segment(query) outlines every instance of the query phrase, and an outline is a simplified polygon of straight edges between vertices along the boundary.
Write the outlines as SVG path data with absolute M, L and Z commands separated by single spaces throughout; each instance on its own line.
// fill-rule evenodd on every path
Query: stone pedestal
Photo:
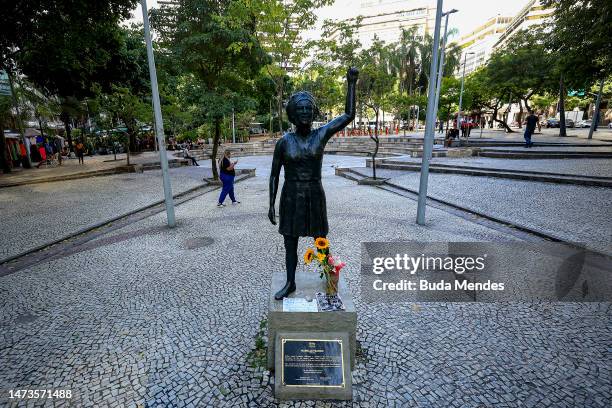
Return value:
M 356 332 L 357 316 L 354 304 L 345 279 L 340 275 L 338 292 L 343 301 L 345 307 L 345 311 L 323 312 L 283 312 L 283 300 L 274 300 L 274 294 L 283 287 L 286 281 L 286 274 L 282 272 L 275 272 L 272 277 L 269 299 L 268 324 L 268 341 L 267 368 L 274 371 L 275 365 L 275 345 L 277 332 L 346 332 L 349 338 L 351 371 L 354 367 L 356 348 Z M 318 271 L 296 273 L 296 282 L 297 290 L 288 297 L 295 298 L 312 298 L 316 303 L 315 292 L 325 292 L 325 279 L 320 279 Z

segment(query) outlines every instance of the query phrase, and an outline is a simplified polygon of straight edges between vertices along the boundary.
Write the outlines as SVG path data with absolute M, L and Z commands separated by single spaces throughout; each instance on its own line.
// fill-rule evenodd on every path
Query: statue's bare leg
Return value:
M 297 255 L 298 241 L 299 237 L 284 235 L 284 243 L 286 255 L 286 264 L 287 282 L 283 288 L 275 294 L 275 299 L 280 300 L 296 290 L 295 279 L 295 275 L 297 263 Z

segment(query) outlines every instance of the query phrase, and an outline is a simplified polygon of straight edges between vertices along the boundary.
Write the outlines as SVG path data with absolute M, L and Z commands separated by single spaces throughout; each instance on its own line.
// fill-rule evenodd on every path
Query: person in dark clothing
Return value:
M 231 152 L 228 150 L 226 150 L 223 157 L 220 162 L 220 178 L 223 184 L 222 191 L 221 191 L 217 206 L 220 207 L 226 206 L 223 203 L 228 193 L 233 205 L 234 204 L 241 203 L 235 199 L 234 192 L 234 185 L 235 171 L 234 166 L 237 164 L 238 160 L 231 162 L 230 160 Z
M 533 142 L 531 140 L 533 134 L 537 125 L 538 119 L 536 115 L 534 115 L 533 111 L 529 109 L 529 115 L 526 119 L 526 126 L 524 134 L 525 142 L 526 140 L 525 148 L 529 148 L 533 146 Z

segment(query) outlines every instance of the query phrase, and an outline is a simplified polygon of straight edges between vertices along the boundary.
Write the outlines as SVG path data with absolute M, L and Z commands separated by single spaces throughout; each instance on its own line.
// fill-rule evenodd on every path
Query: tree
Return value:
M 0 167 L 4 173 L 10 173 L 11 171 L 8 159 L 6 155 L 6 140 L 4 134 L 4 130 L 5 124 L 8 120 L 10 116 L 12 104 L 10 97 L 4 95 L 0 95 Z
M 492 121 L 501 124 L 505 129 L 509 133 L 513 132 L 509 127 L 506 122 L 498 119 L 497 117 L 500 107 L 510 98 L 512 93 L 507 84 L 503 82 L 499 82 L 495 74 L 491 70 L 489 64 L 479 69 L 466 78 L 465 83 L 465 88 L 470 89 L 473 100 L 472 103 L 473 105 L 486 107 L 492 111 Z
M 504 89 L 509 90 L 519 103 L 519 113 L 518 122 L 520 128 L 522 123 L 523 105 L 526 109 L 530 109 L 529 100 L 533 95 L 553 87 L 558 77 L 555 71 L 555 56 L 546 48 L 543 40 L 545 36 L 544 31 L 541 27 L 520 31 L 514 35 L 505 47 L 495 52 L 488 63 L 488 69 L 494 80 L 502 83 Z
M 139 126 L 139 122 L 152 122 L 152 115 L 151 104 L 144 103 L 141 98 L 131 93 L 129 88 L 117 86 L 112 86 L 112 93 L 102 96 L 103 100 L 102 104 L 105 109 L 111 114 L 113 118 L 120 120 L 126 128 L 128 158 L 127 159 L 129 165 L 129 152 L 135 152 L 135 141 Z
M 454 115 L 455 104 L 458 105 L 460 90 L 460 80 L 453 77 L 446 77 L 442 79 L 439 104 L 438 117 L 442 120 L 447 122 L 447 131 L 448 129 L 448 121 L 455 116 Z M 464 106 L 469 106 L 471 97 L 464 92 L 463 101 L 466 105 Z
M 561 111 L 561 124 L 560 135 L 565 137 L 564 96 L 567 85 L 576 89 L 590 87 L 595 81 L 601 84 L 612 75 L 612 56 L 610 52 L 610 38 L 612 38 L 612 5 L 609 0 L 586 0 L 582 1 L 564 0 L 544 0 L 545 6 L 554 6 L 553 27 L 547 38 L 547 44 L 550 49 L 556 52 L 559 66 L 560 88 L 559 106 Z M 594 120 L 589 133 L 589 139 L 596 125 Z
M 384 45 L 375 35 L 372 47 L 361 52 L 361 69 L 360 78 L 357 88 L 358 93 L 363 104 L 373 111 L 375 116 L 375 130 L 374 135 L 370 134 L 370 138 L 375 142 L 375 149 L 372 155 L 373 177 L 376 180 L 376 158 L 379 148 L 379 138 L 378 134 L 379 116 L 381 109 L 388 105 L 390 91 L 394 88 L 396 77 L 394 76 L 390 67 L 389 47 Z
M 129 17 L 131 11 L 136 4 L 136 0 L 108 0 L 92 2 L 84 1 L 57 0 L 51 1 L 39 2 L 29 15 L 19 15 L 23 20 L 17 22 L 20 27 L 19 32 L 26 31 L 12 46 L 14 51 L 11 56 L 21 71 L 40 89 L 49 95 L 58 95 L 62 104 L 62 118 L 64 122 L 69 143 L 71 146 L 71 120 L 76 102 L 93 95 L 93 84 L 98 83 L 106 91 L 124 72 L 116 58 L 122 43 L 119 22 Z
M 299 66 L 308 52 L 306 44 L 301 36 L 303 32 L 313 27 L 317 20 L 315 10 L 323 6 L 332 4 L 334 0 L 295 0 L 291 1 L 275 0 L 253 0 L 251 3 L 253 14 L 256 18 L 256 27 L 255 32 L 260 42 L 272 59 L 265 67 L 275 86 L 277 101 L 278 120 L 282 131 L 283 103 L 286 82 L 285 78 L 290 70 Z
M 174 14 L 168 16 L 172 21 L 157 21 L 171 28 L 160 35 L 162 45 L 168 49 L 175 61 L 181 61 L 186 77 L 184 92 L 192 109 L 194 117 L 211 122 L 214 127 L 213 147 L 211 161 L 212 170 L 214 179 L 218 179 L 216 160 L 223 116 L 231 115 L 232 107 L 239 111 L 252 106 L 254 101 L 247 96 L 254 90 L 254 79 L 258 74 L 260 69 L 268 60 L 255 35 L 256 19 L 249 2 L 242 0 L 184 0 L 176 7 Z

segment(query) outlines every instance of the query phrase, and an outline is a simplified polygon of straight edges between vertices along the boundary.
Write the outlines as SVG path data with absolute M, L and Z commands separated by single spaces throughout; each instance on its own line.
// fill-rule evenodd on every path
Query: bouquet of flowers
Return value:
M 313 260 L 317 261 L 321 279 L 325 278 L 326 282 L 326 295 L 336 295 L 338 291 L 338 285 L 340 270 L 347 264 L 332 256 L 330 252 L 329 241 L 323 237 L 319 237 L 314 240 L 316 251 L 311 248 L 307 249 L 304 255 L 304 261 L 306 265 L 310 265 Z

